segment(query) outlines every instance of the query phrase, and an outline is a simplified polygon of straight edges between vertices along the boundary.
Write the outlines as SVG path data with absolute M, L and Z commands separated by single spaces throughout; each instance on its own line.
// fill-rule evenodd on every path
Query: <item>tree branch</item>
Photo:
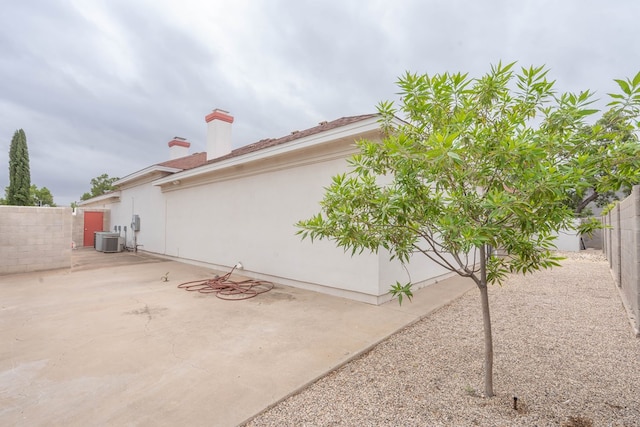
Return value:
M 585 198 L 579 203 L 578 204 L 575 210 L 575 214 L 580 214 L 588 204 L 595 200 L 596 200 L 599 195 L 598 190 L 597 192 L 594 188 L 593 191 L 589 196 Z
M 456 268 L 451 264 L 443 257 L 441 253 L 436 250 L 433 250 L 433 254 L 437 256 L 438 259 L 431 255 L 431 252 L 421 248 L 415 244 L 411 246 L 413 246 L 416 250 L 424 255 L 434 262 L 438 265 L 448 270 L 456 273 L 462 276 L 467 277 L 466 271 L 461 272 L 460 270 Z

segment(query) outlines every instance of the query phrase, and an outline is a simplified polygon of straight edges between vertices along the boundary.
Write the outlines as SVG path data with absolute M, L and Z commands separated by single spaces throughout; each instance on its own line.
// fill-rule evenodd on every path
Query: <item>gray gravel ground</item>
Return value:
M 474 289 L 455 302 L 394 335 L 366 354 L 331 373 L 247 423 L 250 427 L 267 426 L 563 426 L 567 427 L 640 426 L 640 339 L 635 337 L 604 258 L 598 252 L 567 253 L 562 267 L 525 276 L 511 276 L 503 287 L 493 286 L 490 290 L 495 355 L 494 372 L 495 398 L 483 398 L 483 337 L 479 293 Z M 518 397 L 518 410 L 513 409 L 513 396 Z

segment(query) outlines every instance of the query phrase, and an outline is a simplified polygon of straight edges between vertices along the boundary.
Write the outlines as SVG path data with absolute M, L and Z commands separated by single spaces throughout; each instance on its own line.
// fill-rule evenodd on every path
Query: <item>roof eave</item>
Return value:
M 126 176 L 118 180 L 113 183 L 114 186 L 119 186 L 136 181 L 146 176 L 151 175 L 158 172 L 165 172 L 173 174 L 181 171 L 184 169 L 155 165 L 151 166 Z
M 368 119 L 352 123 L 348 125 L 311 135 L 282 144 L 251 152 L 219 161 L 215 161 L 196 168 L 190 169 L 176 174 L 169 177 L 164 177 L 154 181 L 152 184 L 156 186 L 161 186 L 170 184 L 177 180 L 191 178 L 215 171 L 242 164 L 252 161 L 260 160 L 311 147 L 322 144 L 327 142 L 359 135 L 373 130 L 380 129 L 379 117 L 372 117 Z
M 120 199 L 120 195 L 121 195 L 120 191 L 116 190 L 109 193 L 104 194 L 82 201 L 78 203 L 78 206 L 82 206 L 93 203 L 97 202 L 106 201 L 112 199 Z

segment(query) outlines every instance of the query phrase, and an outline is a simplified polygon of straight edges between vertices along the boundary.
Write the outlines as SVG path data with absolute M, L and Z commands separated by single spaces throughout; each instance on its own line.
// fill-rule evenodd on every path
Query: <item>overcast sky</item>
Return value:
M 233 135 L 234 147 L 312 127 L 321 121 L 374 112 L 380 100 L 397 100 L 395 82 L 405 71 L 420 72 L 468 71 L 474 76 L 486 72 L 491 63 L 517 61 L 523 66 L 547 64 L 559 90 L 577 91 L 591 88 L 603 97 L 616 88 L 613 78 L 631 77 L 640 70 L 640 2 L 636 0 L 537 0 L 533 1 L 333 0 L 179 0 L 3 0 L 0 23 L 0 193 L 8 184 L 8 152 L 13 133 L 20 128 L 25 130 L 29 147 L 32 184 L 50 189 L 57 205 L 68 205 L 90 189 L 90 179 L 103 173 L 120 177 L 170 158 L 167 143 L 175 136 L 185 137 L 192 143 L 191 152 L 205 151 L 206 126 L 204 118 L 213 108 L 224 108 L 234 116 Z

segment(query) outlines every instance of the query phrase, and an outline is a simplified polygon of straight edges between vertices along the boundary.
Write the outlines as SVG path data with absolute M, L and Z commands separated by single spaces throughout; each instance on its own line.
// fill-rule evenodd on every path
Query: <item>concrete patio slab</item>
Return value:
M 473 287 L 470 281 L 454 278 L 427 287 L 417 292 L 412 302 L 399 306 L 396 301 L 375 306 L 276 284 L 275 289 L 249 300 L 229 301 L 176 288 L 179 283 L 213 277 L 217 272 L 200 267 L 139 254 L 99 254 L 100 259 L 113 255 L 121 257 L 96 268 L 77 262 L 72 270 L 53 271 L 0 277 L 0 425 L 35 426 L 61 425 L 72 426 L 102 425 L 127 426 L 230 426 L 237 425 L 371 347 L 391 334 L 453 300 Z M 169 271 L 169 282 L 159 279 Z

